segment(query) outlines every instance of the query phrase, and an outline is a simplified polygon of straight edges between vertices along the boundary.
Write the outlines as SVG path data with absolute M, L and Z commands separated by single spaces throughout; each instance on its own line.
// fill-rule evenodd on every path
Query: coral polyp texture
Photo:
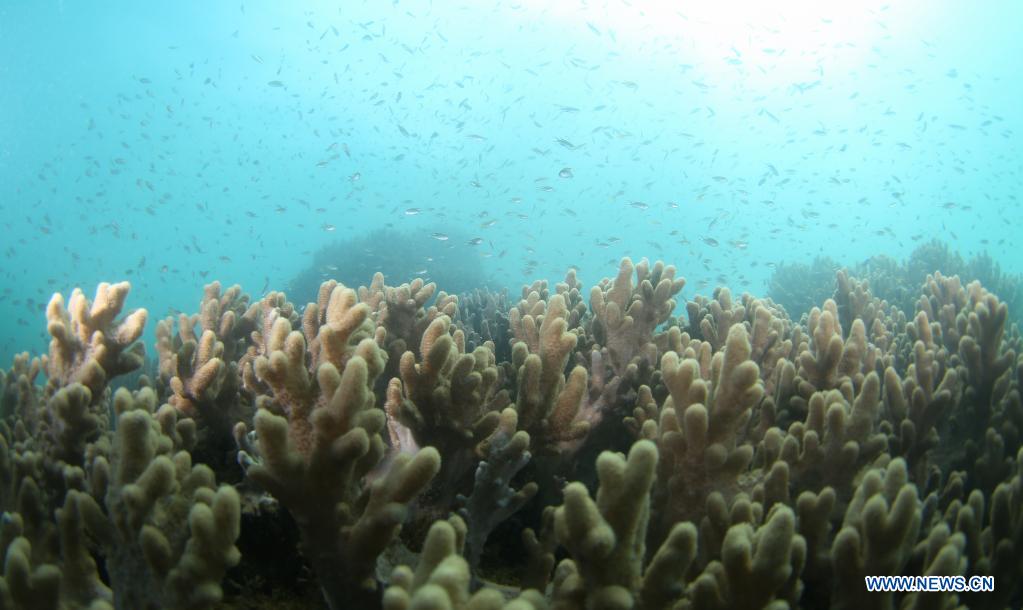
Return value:
M 157 322 L 153 374 L 125 376 L 142 366 L 146 309 L 126 310 L 129 284 L 100 284 L 91 303 L 77 288 L 68 300 L 55 294 L 46 312 L 49 352 L 19 354 L 0 379 L 0 610 L 209 609 L 285 604 L 290 608 L 508 610 L 840 608 L 1019 608 L 1023 593 L 1023 343 L 1006 304 L 980 284 L 932 269 L 920 285 L 900 287 L 898 304 L 875 297 L 868 282 L 843 269 L 834 276 L 833 293 L 801 312 L 725 288 L 682 302 L 684 281 L 670 264 L 624 259 L 615 275 L 586 290 L 571 270 L 561 282 L 534 281 L 515 298 L 481 289 L 457 296 L 419 279 L 391 286 L 379 272 L 360 287 L 325 281 L 310 304 L 296 305 L 278 291 L 253 301 L 239 286 L 206 285 L 195 312 Z M 866 576 L 994 576 L 993 591 L 867 591 Z

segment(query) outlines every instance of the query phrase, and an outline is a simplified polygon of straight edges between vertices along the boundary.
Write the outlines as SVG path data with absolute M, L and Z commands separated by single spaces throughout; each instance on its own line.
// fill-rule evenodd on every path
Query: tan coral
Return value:
M 370 307 L 375 323 L 386 331 L 385 348 L 391 358 L 397 359 L 408 349 L 417 350 L 423 334 L 431 322 L 442 314 L 454 320 L 458 315 L 458 297 L 441 291 L 432 305 L 428 308 L 424 306 L 436 293 L 437 286 L 434 282 L 426 283 L 419 278 L 395 287 L 385 285 L 383 273 L 376 273 L 369 287 L 360 287 L 358 291 L 359 300 Z
M 47 307 L 48 332 L 52 337 L 47 369 L 50 384 L 58 387 L 78 382 L 89 388 L 95 401 L 100 399 L 108 381 L 114 377 L 138 369 L 143 363 L 144 348 L 137 340 L 142 334 L 148 314 L 145 309 L 138 309 L 120 320 L 116 319 L 123 309 L 131 286 L 127 281 L 116 284 L 100 283 L 92 304 L 77 287 L 72 293 L 65 310 L 63 297 L 58 293 L 54 294 Z
M 311 386 L 303 365 L 280 350 L 272 352 L 266 371 L 275 371 L 270 383 L 291 400 L 286 419 L 261 408 L 253 421 L 256 435 L 254 444 L 240 423 L 235 430 L 249 478 L 273 495 L 291 512 L 300 527 L 302 550 L 318 576 L 330 608 L 367 607 L 376 597 L 375 560 L 396 534 L 405 517 L 406 507 L 429 483 L 441 466 L 438 452 L 429 446 L 413 456 L 399 454 L 380 475 L 370 483 L 364 478 L 383 460 L 386 448 L 380 435 L 386 419 L 382 411 L 374 408 L 373 381 L 383 368 L 382 353 L 373 339 L 363 339 L 340 373 L 331 363 L 323 363 L 317 372 L 317 385 Z M 304 354 L 304 339 L 299 332 L 291 332 L 284 347 L 292 355 Z
M 564 296 L 558 294 L 551 297 L 535 331 L 535 336 L 528 343 L 518 342 L 513 350 L 513 361 L 516 371 L 516 409 L 519 414 L 519 427 L 528 432 L 531 439 L 531 449 L 538 454 L 556 454 L 568 443 L 581 439 L 589 431 L 589 422 L 576 420 L 586 395 L 588 375 L 583 367 L 575 366 L 566 381 L 564 370 L 577 341 L 577 336 L 568 331 L 567 308 Z M 532 315 L 523 317 L 523 328 L 535 328 L 537 324 Z M 535 345 L 535 352 L 526 346 Z
M 872 470 L 861 481 L 846 511 L 842 527 L 835 536 L 831 553 L 835 576 L 831 608 L 870 608 L 889 609 L 894 607 L 893 592 L 868 592 L 864 584 L 864 575 L 899 575 L 913 552 L 921 522 L 920 504 L 915 487 L 909 482 L 905 462 L 900 459 L 892 461 L 884 471 Z
M 406 428 L 418 447 L 433 446 L 443 453 L 444 459 L 442 470 L 429 495 L 433 504 L 447 505 L 482 452 L 482 445 L 498 425 L 500 411 L 510 403 L 507 394 L 498 388 L 499 374 L 492 351 L 485 347 L 479 347 L 470 354 L 464 353 L 464 335 L 459 329 L 450 334 L 451 321 L 447 316 L 440 316 L 432 322 L 423 336 L 419 351 L 424 356 L 418 364 L 412 351 L 405 352 L 400 363 L 401 381 L 391 380 L 386 409 L 391 420 L 392 440 L 405 433 L 398 433 L 393 421 Z
M 670 607 L 671 602 L 681 596 L 684 576 L 696 554 L 696 529 L 689 523 L 678 523 L 648 563 L 644 543 L 650 508 L 650 490 L 655 480 L 658 456 L 656 447 L 648 441 L 638 441 L 630 450 L 628 458 L 608 452 L 601 453 L 597 466 L 600 484 L 595 502 L 582 484 L 573 483 L 566 487 L 564 505 L 556 510 L 554 515 L 556 536 L 572 557 L 559 563 L 554 582 L 553 607 L 558 610 L 582 610 L 586 608 L 626 609 L 631 608 L 656 609 Z
M 609 363 L 617 375 L 622 375 L 635 358 L 645 359 L 648 366 L 655 366 L 658 355 L 655 333 L 658 327 L 667 321 L 675 307 L 674 296 L 682 290 L 686 281 L 681 278 L 675 280 L 675 268 L 659 261 L 651 268 L 646 258 L 634 266 L 630 258 L 623 258 L 617 277 L 613 280 L 606 280 L 591 289 L 590 304 L 593 314 L 593 329 L 591 334 L 598 343 L 607 348 L 609 355 Z M 637 284 L 633 284 L 633 272 L 635 272 Z
M 917 341 L 914 347 L 914 361 L 907 370 L 903 380 L 891 366 L 885 370 L 884 385 L 885 405 L 895 432 L 889 442 L 891 454 L 904 456 L 916 482 L 923 483 L 927 470 L 926 454 L 938 444 L 937 426 L 942 418 L 947 416 L 960 398 L 960 386 L 957 370 L 947 367 L 935 345 L 929 347 L 922 341 Z
M 460 555 L 465 533 L 465 526 L 457 516 L 449 521 L 439 521 L 434 523 L 428 534 L 415 571 L 405 566 L 398 566 L 392 573 L 389 586 L 383 595 L 383 610 L 545 610 L 546 602 L 538 591 L 526 591 L 507 602 L 501 592 L 493 589 L 482 589 L 474 594 L 470 593 L 470 575 L 468 565 Z
M 744 439 L 743 428 L 763 393 L 757 365 L 750 360 L 750 347 L 745 329 L 741 324 L 731 328 L 724 351 L 715 354 L 711 367 L 711 382 L 707 383 L 700 375 L 700 364 L 694 359 L 680 360 L 675 353 L 669 352 L 662 358 L 661 371 L 670 395 L 660 410 L 659 419 L 647 419 L 642 425 L 642 436 L 656 440 L 663 457 L 654 496 L 658 523 L 652 530 L 655 536 L 663 536 L 672 523 L 695 519 L 703 513 L 706 496 L 715 489 L 730 498 L 739 491 L 739 475 L 748 467 L 753 455 L 753 447 Z
M 747 310 L 742 304 L 733 302 L 730 290 L 725 287 L 715 289 L 711 299 L 698 296 L 692 301 L 688 302 L 686 307 L 691 329 L 698 332 L 701 339 L 710 343 L 712 349 L 718 350 L 724 347 L 729 332 L 733 325 L 742 323 L 747 317 Z
M 838 391 L 816 392 L 811 396 L 805 421 L 797 422 L 790 426 L 787 434 L 776 433 L 765 436 L 765 444 L 772 446 L 772 451 L 790 466 L 797 489 L 817 490 L 826 485 L 838 490 L 851 492 L 851 483 L 860 470 L 885 454 L 887 438 L 875 428 L 881 404 L 881 387 L 879 375 L 871 373 L 866 378 L 860 391 L 851 403 Z
M 89 491 L 69 491 L 62 513 L 74 522 L 68 526 L 82 527 L 104 547 L 115 607 L 187 609 L 210 608 L 221 599 L 220 581 L 228 568 L 238 563 L 240 556 L 234 543 L 240 532 L 240 510 L 238 494 L 227 485 L 216 489 L 213 472 L 204 465 L 193 466 L 188 452 L 174 450 L 178 442 L 164 433 L 170 426 L 180 431 L 173 409 L 149 412 L 155 401 L 143 396 L 131 397 L 123 389 L 117 398 L 118 426 L 112 455 L 95 455 L 89 468 Z M 77 545 L 85 545 L 84 536 L 76 536 L 76 546 L 63 549 L 64 558 L 89 555 Z

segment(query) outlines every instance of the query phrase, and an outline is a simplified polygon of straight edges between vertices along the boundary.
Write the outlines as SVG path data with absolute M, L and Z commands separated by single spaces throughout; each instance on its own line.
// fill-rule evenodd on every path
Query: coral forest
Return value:
M 933 272 L 914 291 L 911 312 L 872 295 L 869 282 L 838 271 L 832 296 L 805 312 L 789 313 L 772 301 L 717 288 L 712 297 L 677 303 L 684 281 L 671 265 L 624 259 L 616 275 L 586 289 L 572 271 L 559 283 L 536 282 L 515 296 L 481 290 L 456 296 L 420 280 L 392 287 L 380 273 L 362 287 L 323 282 L 314 303 L 293 303 L 279 291 L 254 300 L 239 288 L 207 284 L 196 313 L 155 321 L 157 363 L 147 366 L 140 338 L 149 319 L 126 282 L 53 297 L 46 310 L 50 352 L 18 355 L 0 381 L 0 610 L 284 608 L 513 610 L 797 608 L 935 609 L 1020 607 L 1023 564 L 1023 344 L 1003 302 L 979 283 Z M 992 575 L 994 591 L 927 593 L 867 592 L 867 575 Z

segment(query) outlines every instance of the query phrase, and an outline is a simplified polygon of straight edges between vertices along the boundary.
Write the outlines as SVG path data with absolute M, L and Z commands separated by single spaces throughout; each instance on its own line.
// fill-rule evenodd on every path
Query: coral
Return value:
M 977 561 L 973 569 L 975 574 L 992 575 L 996 578 L 996 590 L 985 594 L 976 594 L 977 600 L 969 599 L 972 607 L 1002 607 L 1011 601 L 1013 587 L 998 587 L 997 582 L 1014 582 L 1020 577 L 1020 567 L 1023 563 L 1023 449 L 1015 457 L 1017 471 L 1009 482 L 999 484 L 992 495 L 988 524 L 981 534 L 980 543 L 984 556 Z
M 921 520 L 920 502 L 915 487 L 909 482 L 905 462 L 897 459 L 892 461 L 882 475 L 877 469 L 869 472 L 857 488 L 853 499 L 846 510 L 842 527 L 835 536 L 831 553 L 835 576 L 835 589 L 832 599 L 833 608 L 894 608 L 894 595 L 890 592 L 868 592 L 864 585 L 864 575 L 898 575 L 912 554 Z
M 254 311 L 254 320 L 256 327 L 250 335 L 250 344 L 239 361 L 243 386 L 245 390 L 255 395 L 271 392 L 269 386 L 260 379 L 255 370 L 255 361 L 261 356 L 267 357 L 271 352 L 271 340 L 274 336 L 274 328 L 279 319 L 287 323 L 287 332 L 299 325 L 300 318 L 293 303 L 289 302 L 284 293 L 271 291 L 262 298 Z M 282 332 L 283 326 L 278 326 L 278 333 Z
M 555 530 L 558 541 L 565 546 L 572 558 L 560 562 L 554 580 L 553 607 L 559 610 L 591 608 L 662 608 L 680 595 L 683 577 L 696 554 L 696 529 L 691 524 L 679 523 L 647 564 L 644 541 L 650 508 L 650 490 L 655 480 L 658 454 L 654 443 L 639 440 L 632 448 L 627 459 L 607 451 L 600 455 L 597 466 L 600 480 L 596 501 L 591 499 L 585 487 L 574 482 L 565 489 L 565 502 L 554 514 Z
M 749 523 L 737 523 L 729 528 L 721 544 L 720 560 L 712 560 L 690 586 L 688 593 L 691 601 L 682 607 L 701 609 L 745 608 L 750 610 L 773 607 L 789 607 L 797 602 L 801 593 L 799 578 L 806 552 L 806 543 L 795 531 L 795 516 L 789 507 L 780 504 L 768 516 L 765 522 L 758 528 Z
M 539 486 L 533 481 L 517 490 L 511 487 L 511 481 L 528 462 L 531 456 L 528 450 L 530 442 L 529 435 L 523 431 L 517 431 L 517 413 L 513 408 L 507 408 L 502 412 L 499 426 L 487 441 L 487 447 L 484 451 L 484 460 L 479 463 L 475 473 L 473 490 L 468 497 L 459 496 L 464 505 L 458 512 L 467 524 L 465 553 L 472 573 L 476 574 L 486 541 L 496 526 L 518 511 L 535 496 Z
M 792 326 L 788 319 L 768 301 L 749 298 L 746 303 L 746 311 L 753 310 L 752 323 L 750 328 L 751 358 L 758 366 L 761 378 L 765 384 L 765 394 L 771 395 L 777 390 L 783 376 L 782 370 L 791 366 L 791 359 L 795 358 L 795 348 L 801 340 L 801 332 Z
M 459 300 L 459 318 L 462 324 L 461 328 L 466 333 L 467 349 L 474 349 L 478 346 L 485 345 L 492 348 L 498 361 L 503 362 L 510 360 L 510 346 L 505 339 L 509 334 L 507 290 L 497 293 L 486 290 L 477 289 Z
M 240 525 L 238 494 L 230 487 L 216 488 L 212 471 L 204 465 L 192 466 L 187 449 L 191 437 L 189 421 L 179 421 L 173 408 L 166 405 L 154 414 L 151 410 L 155 404 L 151 391 L 133 395 L 121 388 L 113 400 L 117 421 L 116 437 L 103 436 L 83 454 L 90 458 L 85 471 L 65 475 L 76 482 L 56 514 L 59 553 L 49 545 L 22 501 L 19 513 L 8 514 L 6 584 L 0 583 L 0 601 L 9 591 L 11 608 L 106 608 L 110 602 L 117 608 L 167 608 L 188 609 L 211 608 L 221 597 L 220 581 L 226 570 L 240 560 L 234 544 Z M 90 540 L 102 547 L 103 573 L 109 577 L 109 586 L 101 581 Z M 88 404 L 88 389 L 78 383 L 60 391 L 80 392 L 79 404 Z
M 137 309 L 121 320 L 115 320 L 123 308 L 131 287 L 127 281 L 116 284 L 101 283 L 97 288 L 94 300 L 91 304 L 80 289 L 73 290 L 66 310 L 63 297 L 58 293 L 54 294 L 47 307 L 48 332 L 51 336 L 47 373 L 51 385 L 58 387 L 78 382 L 88 387 L 94 400 L 100 399 L 108 381 L 114 377 L 135 370 L 143 364 L 144 347 L 135 341 L 141 336 L 148 314 L 145 309 Z
M 665 608 L 767 608 L 775 599 L 793 602 L 799 598 L 799 576 L 806 553 L 805 541 L 795 533 L 795 516 L 787 506 L 778 506 L 758 529 L 748 522 L 734 523 L 720 541 L 719 560 L 710 561 L 690 583 L 686 577 L 697 558 L 697 529 L 689 522 L 676 523 L 656 552 L 647 559 L 644 542 L 650 507 L 650 489 L 656 477 L 657 449 L 648 441 L 639 441 L 632 447 L 628 459 L 606 452 L 597 460 L 600 485 L 595 503 L 582 486 L 573 483 L 566 489 L 564 506 L 555 511 L 555 532 L 573 558 L 560 563 L 555 578 L 553 598 L 555 608 L 635 608 L 646 610 Z
M 173 333 L 173 318 L 168 318 L 158 323 L 156 331 L 160 376 L 173 393 L 168 401 L 186 415 L 211 420 L 230 419 L 225 412 L 239 401 L 240 380 L 238 363 L 245 354 L 261 307 L 249 304 L 249 298 L 237 284 L 221 294 L 220 282 L 214 282 L 205 286 L 199 313 L 191 316 L 179 315 L 177 336 Z M 201 331 L 198 338 L 194 330 L 197 323 Z
M 89 610 L 112 610 L 110 590 L 98 578 L 95 564 L 85 547 L 81 515 L 72 509 L 57 512 L 62 545 L 66 552 L 65 561 L 61 564 L 45 562 L 24 533 L 22 519 L 17 513 L 5 514 L 0 535 L 0 550 L 4 559 L 0 576 L 0 608 L 7 610 L 61 610 L 67 608 L 85 608 Z
M 450 318 L 456 318 L 458 311 L 458 297 L 441 292 L 428 310 L 424 306 L 434 296 L 437 286 L 434 282 L 426 283 L 420 278 L 396 287 L 385 286 L 383 274 L 378 272 L 374 275 L 370 287 L 360 287 L 358 291 L 359 300 L 371 308 L 376 323 L 385 329 L 388 352 L 390 357 L 398 357 L 408 349 L 417 349 L 423 334 L 430 323 L 440 315 L 446 315 Z
M 577 335 L 568 332 L 567 309 L 564 297 L 557 293 L 545 304 L 540 300 L 520 319 L 512 312 L 512 325 L 521 329 L 520 333 L 525 340 L 517 342 L 512 352 L 512 360 L 516 373 L 515 407 L 518 412 L 520 428 L 528 432 L 533 452 L 539 455 L 558 454 L 566 444 L 581 439 L 589 430 L 589 422 L 576 419 L 586 397 L 588 374 L 582 366 L 575 366 L 566 381 L 564 372 L 570 356 L 577 343 Z
M 228 486 L 215 487 L 212 471 L 203 465 L 192 466 L 188 453 L 183 451 L 170 455 L 157 455 L 160 449 L 168 445 L 156 419 L 142 409 L 120 414 L 114 456 L 109 468 L 101 457 L 92 466 L 90 493 L 70 491 L 63 510 L 81 514 L 89 533 L 106 549 L 107 569 L 111 576 L 115 605 L 120 608 L 209 608 L 221 598 L 220 580 L 228 568 L 238 563 L 240 556 L 234 542 L 239 535 L 240 511 L 238 494 Z M 103 497 L 104 511 L 96 500 Z
M 810 399 L 806 421 L 792 424 L 784 437 L 769 433 L 764 442 L 770 453 L 776 454 L 789 465 L 798 488 L 818 489 L 825 485 L 841 491 L 851 490 L 851 482 L 863 467 L 882 455 L 886 447 L 886 436 L 874 429 L 881 402 L 881 383 L 877 373 L 871 373 L 866 378 L 859 392 L 851 403 L 839 391 L 815 392 Z
M 884 379 L 885 405 L 895 432 L 889 440 L 890 454 L 903 456 L 914 474 L 914 481 L 923 482 L 926 471 L 925 455 L 938 444 L 937 425 L 942 417 L 946 416 L 956 403 L 960 391 L 957 371 L 951 368 L 942 369 L 944 364 L 934 349 L 928 349 L 923 341 L 917 341 L 914 347 L 914 363 L 910 365 L 906 373 L 904 382 L 891 366 L 886 369 Z
M 698 296 L 692 301 L 688 302 L 686 307 L 689 320 L 689 332 L 693 337 L 708 342 L 712 350 L 718 350 L 723 348 L 731 327 L 736 324 L 740 324 L 746 319 L 746 309 L 737 303 L 733 303 L 730 292 L 728 288 L 716 288 L 712 299 L 708 299 Z
M 918 245 L 906 260 L 898 261 L 883 255 L 874 256 L 862 262 L 846 266 L 850 278 L 859 277 L 875 296 L 895 309 L 912 315 L 919 296 L 919 288 L 928 283 L 927 276 L 939 271 L 944 277 L 959 276 L 966 283 L 978 281 L 1008 304 L 1011 314 L 1020 321 L 1019 307 L 1023 302 L 1023 276 L 1004 273 L 999 266 L 987 253 L 981 252 L 966 261 L 941 241 L 935 239 Z M 842 266 L 829 258 L 818 257 L 809 265 L 799 263 L 778 265 L 769 281 L 768 295 L 783 305 L 786 311 L 793 313 L 808 311 L 827 297 L 827 287 Z M 839 293 L 844 290 L 840 287 L 835 296 L 837 302 L 842 303 Z
M 160 379 L 170 391 L 168 402 L 182 414 L 195 419 L 199 426 L 199 445 L 193 452 L 214 468 L 218 476 L 236 481 L 238 477 L 232 432 L 233 424 L 250 415 L 252 406 L 241 398 L 241 380 L 237 361 L 227 359 L 225 344 L 214 331 L 207 328 L 197 340 L 192 326 L 197 316 L 189 317 L 182 315 L 179 320 L 177 337 L 172 334 L 171 318 L 158 322 L 156 331 L 158 351 L 160 355 Z M 240 358 L 244 353 L 239 342 L 228 339 L 229 344 L 235 345 L 234 356 Z M 236 319 L 229 310 L 226 320 Z M 207 306 L 206 312 L 215 312 L 216 308 Z M 222 325 L 234 328 L 234 322 Z
M 38 415 L 38 408 L 39 394 L 36 389 L 36 379 L 46 366 L 45 360 L 38 358 L 31 358 L 27 351 L 15 356 L 12 366 L 9 370 L 0 373 L 0 422 L 11 428 L 17 420 L 29 428 L 35 427 L 33 421 Z
M 996 381 L 1008 371 L 1015 361 L 1015 355 L 1012 350 L 1002 351 L 1002 341 L 1009 309 L 993 295 L 982 289 L 979 284 L 974 283 L 967 287 L 972 306 L 967 313 L 960 313 L 956 322 L 961 329 L 965 325 L 965 332 L 960 331 L 961 337 L 958 345 L 959 353 L 966 368 L 967 399 L 980 407 L 979 415 L 983 417 L 992 406 Z
M 438 521 L 431 527 L 424 544 L 424 548 L 415 571 L 401 565 L 392 572 L 390 585 L 384 593 L 383 610 L 541 610 L 547 607 L 542 595 L 535 591 L 526 590 L 512 601 L 507 601 L 499 591 L 485 589 L 471 595 L 469 590 L 470 580 L 468 565 L 459 554 L 465 538 L 465 526 L 458 517 L 453 517 L 451 521 Z
M 641 437 L 655 440 L 662 455 L 654 497 L 656 523 L 652 530 L 656 538 L 665 535 L 671 524 L 686 520 L 697 520 L 703 512 L 706 497 L 713 490 L 732 498 L 739 490 L 739 476 L 748 466 L 753 456 L 753 446 L 744 441 L 742 432 L 753 408 L 764 394 L 757 365 L 749 360 L 750 345 L 743 325 L 733 325 L 729 333 L 724 351 L 715 354 L 707 380 L 702 377 L 699 361 L 692 358 L 681 359 L 673 352 L 665 353 L 661 363 L 661 373 L 670 394 L 655 416 L 636 412 L 642 421 Z
M 449 504 L 464 477 L 482 454 L 481 444 L 497 429 L 500 411 L 508 404 L 507 394 L 498 391 L 499 374 L 493 354 L 485 347 L 479 347 L 471 354 L 464 353 L 464 334 L 457 330 L 449 334 L 451 324 L 448 316 L 440 316 L 433 321 L 424 333 L 420 347 L 422 362 L 417 363 L 413 351 L 404 352 L 400 366 L 401 380 L 393 379 L 388 387 L 386 408 L 396 440 L 405 434 L 397 432 L 396 423 L 408 430 L 417 447 L 435 446 L 444 458 L 439 476 L 429 495 L 431 503 Z M 408 451 L 415 451 L 406 447 L 395 447 Z
M 373 380 L 384 368 L 383 355 L 375 340 L 364 337 L 355 347 L 348 343 L 357 337 L 355 321 L 368 315 L 368 307 L 352 307 L 342 287 L 335 286 L 317 342 L 321 357 L 308 356 L 311 361 L 320 361 L 314 382 L 305 366 L 308 351 L 303 333 L 288 330 L 289 323 L 281 318 L 275 322 L 269 357 L 257 357 L 254 370 L 274 389 L 276 402 L 285 410 L 283 417 L 262 408 L 254 417 L 255 442 L 248 438 L 245 424 L 236 426 L 236 438 L 244 451 L 240 453 L 248 478 L 270 493 L 295 517 L 301 536 L 301 550 L 317 575 L 330 608 L 377 606 L 379 593 L 375 578 L 375 560 L 390 542 L 405 518 L 407 505 L 428 485 L 441 466 L 438 451 L 426 447 L 414 456 L 398 455 L 372 483 L 365 478 L 384 458 L 385 447 L 380 433 L 385 423 L 384 413 L 374 407 Z M 307 311 L 306 320 L 318 319 Z
M 609 356 L 609 363 L 617 375 L 624 374 L 626 367 L 638 358 L 650 366 L 656 365 L 657 353 L 655 331 L 662 324 L 667 321 L 675 306 L 674 296 L 682 290 L 686 281 L 681 278 L 675 280 L 675 268 L 659 261 L 651 268 L 645 258 L 635 266 L 629 258 L 624 258 L 621 262 L 617 277 L 612 281 L 606 279 L 590 291 L 590 306 L 593 312 L 591 332 L 597 343 L 607 348 Z M 636 285 L 632 281 L 633 271 L 636 276 Z

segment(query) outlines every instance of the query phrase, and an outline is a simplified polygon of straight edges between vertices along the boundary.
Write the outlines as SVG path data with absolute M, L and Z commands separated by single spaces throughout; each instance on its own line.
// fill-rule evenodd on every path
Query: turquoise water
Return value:
M 1023 7 L 1019 2 L 777 3 L 714 3 L 714 8 L 662 2 L 370 2 L 364 3 L 74 2 L 0 1 L 0 218 L 3 232 L 0 280 L 0 363 L 19 350 L 45 350 L 44 306 L 53 292 L 126 279 L 134 283 L 128 306 L 149 308 L 152 320 L 176 310 L 195 311 L 205 282 L 240 283 L 250 295 L 287 287 L 322 245 L 385 228 L 435 236 L 408 268 L 428 278 L 437 253 L 479 263 L 490 286 L 513 288 L 536 279 L 560 280 L 573 264 L 587 286 L 615 270 L 622 255 L 674 262 L 688 281 L 684 297 L 722 285 L 762 294 L 773 264 L 806 261 L 821 253 L 848 264 L 878 253 L 904 258 L 921 242 L 938 236 L 965 255 L 986 251 L 1009 273 L 1023 272 L 1019 243 L 1023 40 L 1017 35 Z

